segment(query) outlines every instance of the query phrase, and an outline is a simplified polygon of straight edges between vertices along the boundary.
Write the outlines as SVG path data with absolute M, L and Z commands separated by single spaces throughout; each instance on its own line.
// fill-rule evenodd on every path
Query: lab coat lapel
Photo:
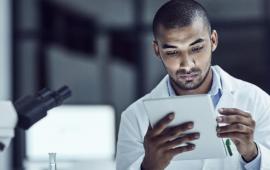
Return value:
M 156 87 L 156 88 L 153 89 L 150 94 L 150 98 L 158 98 L 169 97 L 169 94 L 167 85 L 168 75 L 166 75 Z
M 219 73 L 221 79 L 222 89 L 222 95 L 217 105 L 216 109 L 223 108 L 234 108 L 236 106 L 235 99 L 235 88 L 234 90 L 232 85 L 233 79 L 233 77 L 232 77 L 227 73 L 224 71 L 218 66 L 214 66 L 213 68 Z
M 235 93 L 233 91 L 223 90 L 223 93 L 217 105 L 216 110 L 220 108 L 234 108 L 235 106 L 235 98 L 233 94 Z

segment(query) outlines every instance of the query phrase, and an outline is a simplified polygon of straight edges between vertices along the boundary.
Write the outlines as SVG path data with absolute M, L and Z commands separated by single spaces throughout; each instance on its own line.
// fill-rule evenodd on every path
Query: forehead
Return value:
M 204 23 L 201 19 L 196 19 L 190 25 L 183 27 L 167 28 L 163 27 L 165 26 L 159 25 L 158 30 L 158 35 L 156 38 L 157 41 L 163 44 L 166 43 L 179 43 L 184 44 L 189 43 L 199 38 L 206 39 L 209 34 L 207 26 Z

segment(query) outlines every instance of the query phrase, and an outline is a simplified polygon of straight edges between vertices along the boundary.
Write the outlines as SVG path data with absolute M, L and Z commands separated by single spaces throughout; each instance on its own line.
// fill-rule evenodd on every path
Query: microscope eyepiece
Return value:
M 14 103 L 15 108 L 18 114 L 18 124 L 17 126 L 24 129 L 28 129 L 30 127 L 35 123 L 47 115 L 47 111 L 53 108 L 62 104 L 64 100 L 65 100 L 71 96 L 71 90 L 66 86 L 62 86 L 59 90 L 55 91 L 51 91 L 50 89 L 45 88 L 41 90 L 35 95 L 26 96 L 22 98 L 21 98 Z
M 71 96 L 71 92 L 67 86 L 65 86 L 61 87 L 58 91 L 55 92 L 57 97 L 56 96 L 57 100 L 57 103 L 62 104 L 63 101 Z

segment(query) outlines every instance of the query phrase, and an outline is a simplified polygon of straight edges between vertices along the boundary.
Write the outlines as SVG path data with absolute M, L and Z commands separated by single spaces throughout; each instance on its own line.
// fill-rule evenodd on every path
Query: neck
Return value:
M 207 76 L 204 81 L 198 88 L 190 90 L 185 90 L 181 89 L 175 85 L 175 84 L 172 80 L 171 83 L 173 88 L 178 96 L 183 95 L 200 94 L 204 94 L 208 93 L 211 87 L 212 83 L 213 75 L 211 67 L 207 74 Z

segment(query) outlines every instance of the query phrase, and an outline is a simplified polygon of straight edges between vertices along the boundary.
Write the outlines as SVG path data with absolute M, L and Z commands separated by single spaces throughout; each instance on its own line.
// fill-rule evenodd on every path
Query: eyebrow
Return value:
M 164 49 L 169 48 L 177 48 L 177 47 L 172 45 L 165 44 L 161 47 Z
M 204 41 L 204 39 L 200 38 L 190 44 L 190 46 L 192 46 L 198 43 L 200 43 Z
M 177 48 L 177 46 L 166 44 L 162 45 L 163 50 L 164 49 L 169 48 Z M 190 44 L 189 46 L 192 46 L 198 43 L 200 43 L 204 41 L 204 39 L 200 38 Z

